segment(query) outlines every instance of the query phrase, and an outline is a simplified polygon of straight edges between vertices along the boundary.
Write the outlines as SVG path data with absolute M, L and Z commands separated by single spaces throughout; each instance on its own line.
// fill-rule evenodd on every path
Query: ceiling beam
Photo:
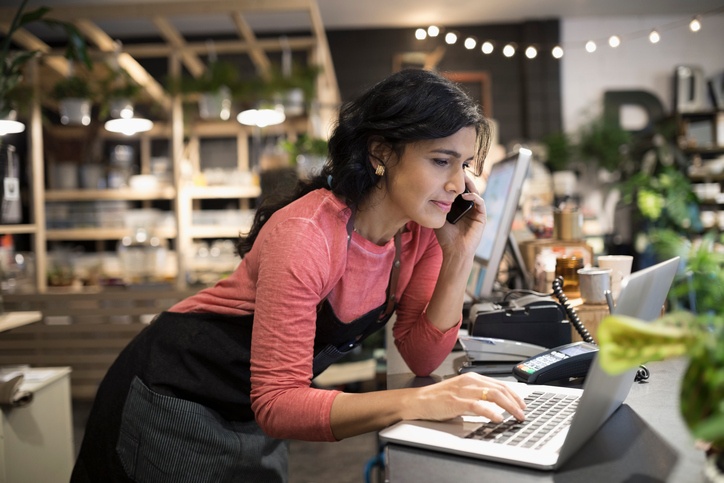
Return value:
M 125 52 L 121 52 L 117 57 L 118 65 L 125 70 L 134 81 L 147 91 L 147 93 L 166 110 L 170 110 L 171 106 L 171 100 L 163 88 L 132 56 Z M 112 53 L 116 52 L 116 42 L 107 34 L 91 21 L 86 19 L 76 19 L 73 23 L 85 36 L 103 52 Z
M 247 43 L 249 55 L 257 69 L 259 76 L 267 81 L 270 77 L 271 62 L 263 49 L 259 47 L 255 34 L 239 11 L 235 10 L 231 15 L 233 21 L 239 34 Z
M 220 14 L 227 14 L 232 11 L 282 13 L 288 13 L 292 11 L 308 11 L 310 7 L 310 0 L 199 0 L 176 0 L 172 2 L 157 0 L 149 0 L 142 2 L 108 2 L 67 5 L 53 5 L 46 17 L 71 22 L 77 19 L 80 13 L 86 18 L 92 18 L 96 20 L 115 20 L 133 18 L 151 18 L 161 15 L 170 17 L 187 15 L 192 16 Z M 17 9 L 13 7 L 1 7 L 0 12 L 0 18 L 13 18 Z
M 165 57 L 171 54 L 177 50 L 166 44 L 147 44 L 132 44 L 124 45 L 124 51 L 137 58 L 142 58 Z M 250 52 L 251 48 L 247 42 L 240 40 L 214 40 L 214 49 L 217 54 L 244 54 Z M 287 39 L 287 43 L 292 50 L 309 50 L 315 47 L 317 43 L 314 38 L 305 36 L 306 37 L 291 37 Z M 282 46 L 278 38 L 272 39 L 257 39 L 256 44 L 259 48 L 267 52 L 277 52 L 282 50 Z M 181 50 L 189 51 L 198 55 L 207 53 L 209 48 L 207 42 L 187 42 Z
M 170 23 L 166 17 L 159 16 L 155 16 L 152 21 L 158 29 L 162 36 L 168 43 L 171 49 L 179 52 L 182 61 L 193 77 L 198 78 L 205 72 L 206 66 L 196 54 L 190 50 L 186 48 L 186 42 L 184 38 L 176 28 Z

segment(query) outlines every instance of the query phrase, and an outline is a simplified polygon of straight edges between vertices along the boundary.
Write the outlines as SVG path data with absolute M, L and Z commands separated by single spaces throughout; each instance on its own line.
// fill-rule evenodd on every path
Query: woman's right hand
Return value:
M 500 412 L 484 402 L 492 402 L 509 413 L 517 419 L 523 421 L 525 417 L 523 412 L 525 404 L 522 398 L 509 386 L 496 379 L 473 373 L 467 373 L 431 385 L 415 389 L 411 394 L 404 419 L 445 420 L 464 415 L 477 415 L 486 417 L 493 421 L 498 422 L 503 421 Z

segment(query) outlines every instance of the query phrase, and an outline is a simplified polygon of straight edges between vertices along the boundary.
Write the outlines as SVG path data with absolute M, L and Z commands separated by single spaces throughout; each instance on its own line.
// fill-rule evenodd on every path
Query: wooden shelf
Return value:
M 47 228 L 69 226 L 48 218 L 47 207 L 63 209 L 59 202 L 126 201 L 141 209 L 157 208 L 173 215 L 174 223 L 164 223 L 154 234 L 173 242 L 177 268 L 173 287 L 181 290 L 187 288 L 187 253 L 193 253 L 193 238 L 235 238 L 246 229 L 244 219 L 218 225 L 207 219 L 198 219 L 199 225 L 193 225 L 193 211 L 211 208 L 199 200 L 227 200 L 247 211 L 261 194 L 259 185 L 192 187 L 186 180 L 204 173 L 206 151 L 226 148 L 230 137 L 236 142 L 234 170 L 251 174 L 250 145 L 256 136 L 272 137 L 305 133 L 332 125 L 341 102 L 334 66 L 316 0 L 266 0 L 262 2 L 199 2 L 195 0 L 148 0 L 132 8 L 117 0 L 89 7 L 79 0 L 71 0 L 73 4 L 52 6 L 53 19 L 74 23 L 88 41 L 91 57 L 100 59 L 112 54 L 120 67 L 142 88 L 139 110 L 154 106 L 154 126 L 151 131 L 130 137 L 106 132 L 97 118 L 88 126 L 62 126 L 43 116 L 43 109 L 58 108 L 53 101 L 41 106 L 45 98 L 39 94 L 49 91 L 60 77 L 67 75 L 68 65 L 56 49 L 30 31 L 15 39 L 17 48 L 47 53 L 43 58 L 30 63 L 24 82 L 33 90 L 27 122 L 27 169 L 32 175 L 29 181 L 28 218 L 32 223 L 5 226 L 0 233 L 29 234 L 35 259 L 35 280 L 38 293 L 48 293 L 48 242 L 119 240 L 131 234 L 127 228 L 93 227 L 91 218 L 79 228 Z M 298 60 L 319 68 L 315 88 L 315 116 L 318 122 L 312 123 L 308 114 L 290 116 L 282 124 L 261 129 L 242 125 L 233 118 L 226 120 L 203 120 L 185 114 L 184 105 L 196 103 L 192 96 L 182 96 L 165 88 L 145 67 L 146 59 L 166 59 L 168 71 L 158 73 L 174 77 L 189 74 L 196 79 L 208 70 L 207 58 L 209 41 L 214 41 L 216 53 L 248 58 L 262 78 L 271 73 L 281 48 L 280 39 L 265 32 L 260 39 L 245 19 L 246 15 L 270 15 L 291 13 L 309 16 L 309 32 L 280 33 Z M 151 190 L 125 189 L 103 189 L 45 190 L 45 181 L 56 175 L 50 168 L 64 160 L 99 160 L 107 158 L 107 143 L 133 144 L 140 174 L 152 174 L 154 155 L 168 157 L 171 186 Z M 209 32 L 209 37 L 199 41 L 197 32 L 185 31 L 184 18 L 210 14 L 224 18 L 236 26 L 235 33 Z M 123 25 L 152 21 L 158 34 L 142 45 L 104 31 L 103 25 L 109 17 L 119 24 L 115 30 L 124 32 Z M 94 68 L 85 73 L 92 79 L 104 79 L 108 74 L 103 62 L 95 62 Z M 13 18 L 17 7 L 0 7 L 0 18 Z M 312 135 L 324 137 L 326 133 L 314 131 Z M 106 218 L 100 218 L 109 225 L 117 226 Z M 83 19 L 77 18 L 82 9 Z
M 50 241 L 71 241 L 94 240 L 119 240 L 131 234 L 131 230 L 127 228 L 96 228 L 53 229 L 46 230 L 46 239 Z M 159 228 L 154 231 L 154 235 L 160 238 L 171 239 L 176 237 L 176 230 L 172 228 Z
M 37 230 L 35 225 L 23 224 L 18 224 L 16 225 L 0 225 L 0 234 L 34 234 Z
M 95 189 L 73 190 L 49 190 L 45 191 L 45 197 L 46 201 L 86 201 L 109 200 L 150 200 L 163 199 L 170 200 L 174 198 L 176 194 L 175 187 L 168 186 L 152 190 L 141 191 L 128 188 L 112 189 Z
M 195 186 L 187 188 L 189 195 L 192 199 L 232 199 L 255 198 L 261 195 L 261 187 L 252 185 L 250 186 Z
M 213 225 L 196 225 L 191 227 L 191 236 L 194 238 L 237 238 L 240 234 L 249 232 L 250 226 L 232 227 L 228 227 Z
M 23 326 L 40 321 L 42 318 L 42 313 L 38 311 L 20 311 L 18 312 L 9 312 L 0 315 L 0 332 Z

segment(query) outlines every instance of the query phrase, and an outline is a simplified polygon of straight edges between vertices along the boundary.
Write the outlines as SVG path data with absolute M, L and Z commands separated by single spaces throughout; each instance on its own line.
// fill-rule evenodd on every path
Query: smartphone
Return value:
M 461 196 L 463 195 L 458 195 L 455 199 L 452 205 L 451 209 L 446 218 L 449 223 L 454 224 L 458 221 L 474 206 L 474 202 L 466 200 Z M 464 193 L 468 193 L 470 192 L 466 187 Z

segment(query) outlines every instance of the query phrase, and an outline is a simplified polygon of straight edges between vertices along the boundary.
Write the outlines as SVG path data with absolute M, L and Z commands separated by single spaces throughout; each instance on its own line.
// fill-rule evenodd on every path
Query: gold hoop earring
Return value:
M 385 173 L 385 167 L 381 164 L 376 167 L 375 172 L 376 175 L 382 177 Z

